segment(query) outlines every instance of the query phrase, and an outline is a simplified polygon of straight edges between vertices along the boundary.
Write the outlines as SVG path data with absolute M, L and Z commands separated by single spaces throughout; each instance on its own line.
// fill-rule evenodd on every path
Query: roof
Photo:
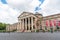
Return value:
M 35 15 L 41 15 L 42 17 L 42 14 L 37 12 L 36 11 Z
M 30 12 L 22 12 L 20 16 L 19 14 L 18 19 L 21 15 L 25 14 L 31 15 L 31 14 L 37 17 L 36 15 L 38 15 L 42 16 L 43 15 L 37 12 L 34 14 Z
M 57 14 L 48 16 L 45 17 L 50 17 L 58 15 L 60 15 L 60 13 Z
M 48 16 L 42 18 L 44 19 L 53 18 L 57 18 L 54 16 L 60 17 L 57 15 L 60 15 L 60 13 L 57 14 Z
M 18 17 L 18 18 L 22 15 L 27 13 L 28 14 L 30 15 L 31 13 L 33 16 L 33 13 L 29 12 L 22 12 Z

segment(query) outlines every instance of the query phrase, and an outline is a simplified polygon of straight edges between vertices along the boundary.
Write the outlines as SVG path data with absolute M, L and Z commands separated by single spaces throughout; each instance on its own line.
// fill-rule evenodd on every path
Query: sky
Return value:
M 18 19 L 17 18 L 23 11 L 35 13 L 35 12 L 39 12 L 40 13 L 44 15 L 42 16 L 47 16 L 60 13 L 60 0 L 0 0 L 0 22 L 12 24 L 18 22 Z

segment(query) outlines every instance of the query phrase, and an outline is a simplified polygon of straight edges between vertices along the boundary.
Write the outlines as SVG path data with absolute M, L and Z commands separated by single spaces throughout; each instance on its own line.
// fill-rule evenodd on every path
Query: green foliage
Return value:
M 47 27 L 45 25 L 45 30 L 47 30 Z
M 58 29 L 59 29 L 58 25 L 57 28 Z
M 53 28 L 50 28 L 51 33 L 53 33 Z
M 16 32 L 18 30 L 16 29 L 15 29 L 11 31 L 5 31 L 9 33 L 10 32 Z
M 51 30 L 48 30 L 49 33 Z
M 36 31 L 37 32 L 39 32 L 38 28 Z
M 0 23 L 0 30 L 5 30 L 6 28 L 6 24 L 4 23 Z
M 58 31 L 56 30 L 55 28 L 54 32 Z
M 17 29 L 15 29 L 11 32 L 13 32 L 17 31 Z
M 0 32 L 6 32 L 6 30 L 0 30 Z

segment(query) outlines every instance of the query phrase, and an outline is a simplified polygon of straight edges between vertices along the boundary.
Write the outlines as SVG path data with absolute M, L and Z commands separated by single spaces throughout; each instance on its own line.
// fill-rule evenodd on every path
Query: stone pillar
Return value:
M 25 28 L 27 31 L 27 19 L 25 17 Z
M 20 21 L 22 21 L 21 24 L 21 29 L 23 30 L 24 29 L 23 25 L 24 27 L 23 23 L 23 19 Z
M 31 25 L 33 31 L 33 17 L 31 17 Z
M 20 23 L 21 31 L 22 29 L 22 19 Z
M 22 27 L 24 30 L 24 18 L 22 21 Z
M 21 21 L 20 19 L 19 26 L 21 30 Z
M 25 29 L 25 18 L 24 20 L 24 31 Z
M 21 29 L 21 19 L 18 24 L 18 30 Z
M 20 28 L 20 24 L 19 23 L 21 22 L 19 22 L 17 28 L 17 32 L 18 32 Z
M 28 18 L 28 27 L 30 31 L 30 18 Z

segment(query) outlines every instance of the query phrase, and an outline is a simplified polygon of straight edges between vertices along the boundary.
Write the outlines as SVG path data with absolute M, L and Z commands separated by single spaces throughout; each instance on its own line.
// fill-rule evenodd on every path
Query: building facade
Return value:
M 6 29 L 7 31 L 11 30 L 11 31 L 15 29 L 17 29 L 17 32 L 36 32 L 36 30 L 40 30 L 38 31 L 42 30 L 46 30 L 44 29 L 49 30 L 51 29 L 49 28 L 53 28 L 53 30 L 55 30 L 57 25 L 58 26 L 60 27 L 60 13 L 58 14 L 48 16 L 44 17 L 43 16 L 43 15 L 37 12 L 35 14 L 28 12 L 23 12 L 22 14 L 21 12 L 21 16 L 20 14 L 18 18 L 18 23 L 12 24 L 7 26 Z
M 17 30 L 18 23 L 13 23 L 15 24 L 8 24 L 6 27 L 6 31 L 11 31 L 11 32 L 15 30 Z

